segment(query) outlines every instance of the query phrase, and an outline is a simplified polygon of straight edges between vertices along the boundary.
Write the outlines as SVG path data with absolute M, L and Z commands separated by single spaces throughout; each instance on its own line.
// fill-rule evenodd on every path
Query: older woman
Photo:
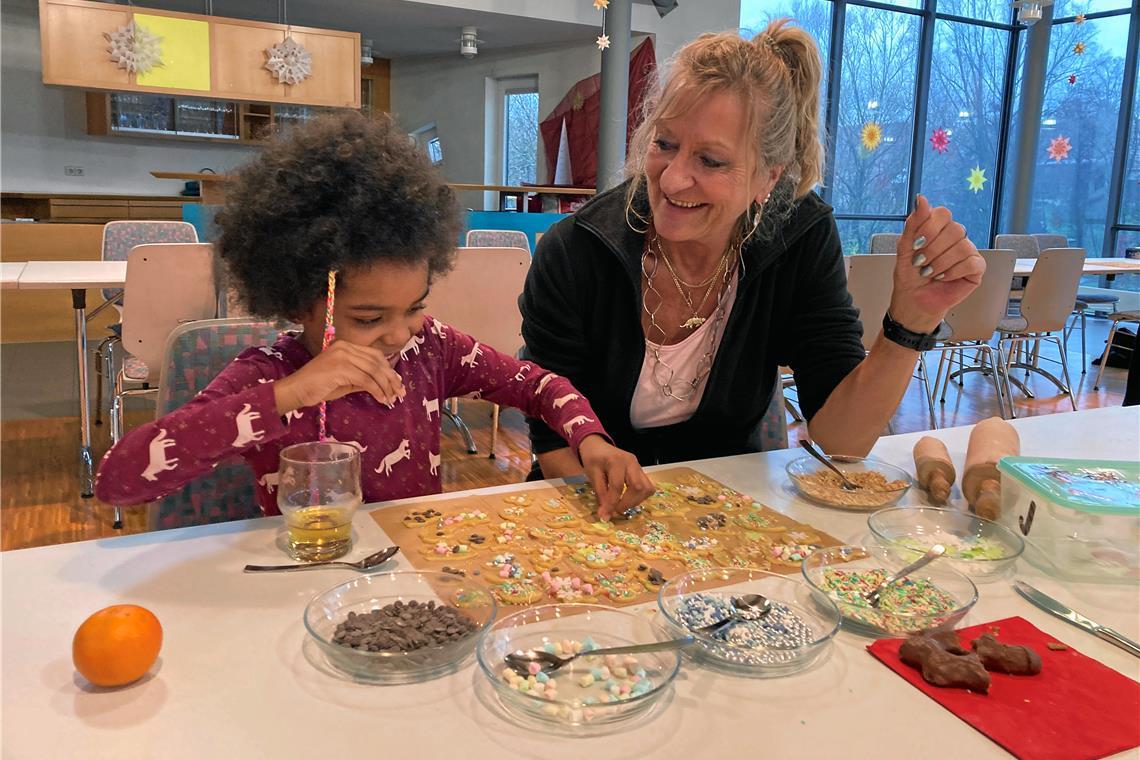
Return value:
M 949 212 L 919 197 L 899 241 L 890 308 L 881 334 L 869 353 L 864 352 L 858 315 L 847 292 L 842 250 L 831 208 L 810 190 L 821 182 L 823 155 L 818 126 L 821 63 L 815 43 L 807 33 L 780 20 L 748 42 L 734 33 L 705 34 L 679 51 L 632 142 L 625 184 L 600 195 L 542 237 L 520 301 L 526 350 L 540 365 L 568 377 L 590 400 L 616 444 L 651 464 L 756 451 L 756 430 L 776 388 L 778 365 L 792 367 L 811 438 L 834 453 L 866 454 L 905 393 L 921 348 L 932 341 L 945 313 L 977 287 L 986 264 Z M 531 419 L 532 444 L 545 478 L 579 473 L 582 467 L 556 432 Z

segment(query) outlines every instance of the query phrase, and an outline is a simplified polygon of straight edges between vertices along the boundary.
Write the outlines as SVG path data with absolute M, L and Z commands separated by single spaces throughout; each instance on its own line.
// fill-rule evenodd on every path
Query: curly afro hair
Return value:
M 295 319 L 307 312 L 317 300 L 324 298 L 329 270 L 345 271 L 382 262 L 412 265 L 426 262 L 432 279 L 450 269 L 461 224 L 456 197 L 427 159 L 388 115 L 370 120 L 353 111 L 324 115 L 292 130 L 287 137 L 270 144 L 259 157 L 239 170 L 227 186 L 226 205 L 215 219 L 221 235 L 216 247 L 228 277 L 251 312 L 262 317 Z

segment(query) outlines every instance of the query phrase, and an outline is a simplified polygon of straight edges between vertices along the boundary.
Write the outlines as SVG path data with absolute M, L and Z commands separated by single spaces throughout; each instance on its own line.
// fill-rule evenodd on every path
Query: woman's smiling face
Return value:
M 660 237 L 671 243 L 693 242 L 723 250 L 731 236 L 734 226 L 754 200 L 763 201 L 779 177 L 780 167 L 757 171 L 752 153 L 746 146 L 746 112 L 739 96 L 725 92 L 718 92 L 701 99 L 680 116 L 658 121 L 645 164 L 648 195 L 655 230 Z

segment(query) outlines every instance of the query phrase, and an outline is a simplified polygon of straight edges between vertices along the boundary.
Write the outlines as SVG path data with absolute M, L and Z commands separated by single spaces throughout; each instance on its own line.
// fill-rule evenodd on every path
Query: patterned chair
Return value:
M 103 229 L 101 260 L 107 261 L 126 261 L 132 248 L 141 244 L 164 243 L 199 243 L 196 229 L 190 223 L 178 221 L 139 221 L 125 220 L 108 222 Z M 121 334 L 121 324 L 111 325 L 111 333 L 99 343 L 95 351 L 96 355 L 95 370 L 97 385 L 95 412 L 95 424 L 101 424 L 104 375 L 109 379 L 114 377 L 113 360 L 113 348 Z M 119 311 L 120 321 L 122 312 L 122 289 L 103 289 L 103 298 Z M 98 309 L 88 315 L 89 319 L 97 313 Z
M 157 405 L 157 416 L 164 415 L 186 403 L 207 386 L 233 358 L 248 347 L 271 344 L 283 327 L 277 323 L 238 318 L 197 321 L 180 326 L 169 337 L 164 355 Z M 198 525 L 261 516 L 255 493 L 255 483 L 252 472 L 239 456 L 220 462 L 214 470 L 153 504 L 150 513 L 151 529 L 161 529 Z
M 466 237 L 465 247 L 519 248 L 531 252 L 528 236 L 524 232 L 513 230 L 468 230 Z

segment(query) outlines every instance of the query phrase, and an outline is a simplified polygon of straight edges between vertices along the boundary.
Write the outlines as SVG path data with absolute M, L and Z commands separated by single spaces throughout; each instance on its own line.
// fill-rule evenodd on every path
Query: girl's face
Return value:
M 649 200 L 656 232 L 665 240 L 672 243 L 692 242 L 724 249 L 738 220 L 754 200 L 762 202 L 775 184 L 782 167 L 757 171 L 744 141 L 746 114 L 739 96 L 720 91 L 702 99 L 681 116 L 658 122 L 645 165 Z
M 413 336 L 421 330 L 425 302 L 430 288 L 427 263 L 409 264 L 383 262 L 350 270 L 337 278 L 334 311 L 335 339 L 380 350 L 392 361 Z M 320 352 L 325 322 L 325 300 L 320 298 L 300 321 L 304 328 L 302 341 L 313 356 Z

